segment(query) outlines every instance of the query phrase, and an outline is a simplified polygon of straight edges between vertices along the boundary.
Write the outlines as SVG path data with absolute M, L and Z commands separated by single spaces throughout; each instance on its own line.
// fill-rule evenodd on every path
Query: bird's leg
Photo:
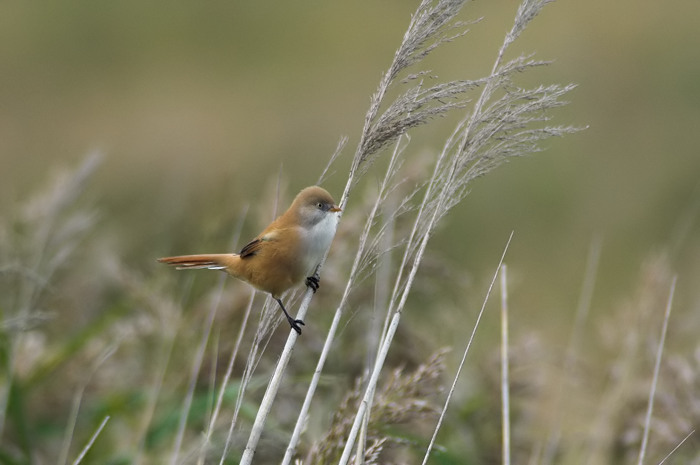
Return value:
M 299 325 L 306 325 L 303 321 L 299 319 L 293 319 L 289 314 L 285 308 L 282 302 L 279 298 L 275 298 L 285 315 L 292 329 L 293 329 L 300 335 L 302 331 Z
M 320 278 L 319 276 L 316 272 L 315 274 L 306 278 L 305 282 L 306 286 L 311 288 L 315 294 L 316 290 L 317 291 L 320 286 Z

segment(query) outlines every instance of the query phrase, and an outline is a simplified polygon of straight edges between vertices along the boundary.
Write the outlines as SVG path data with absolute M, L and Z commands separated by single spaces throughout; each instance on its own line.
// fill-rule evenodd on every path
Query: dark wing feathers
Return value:
M 262 244 L 262 240 L 258 238 L 259 239 L 255 239 L 244 246 L 241 250 L 239 254 L 242 259 L 247 257 L 254 256 L 260 248 Z

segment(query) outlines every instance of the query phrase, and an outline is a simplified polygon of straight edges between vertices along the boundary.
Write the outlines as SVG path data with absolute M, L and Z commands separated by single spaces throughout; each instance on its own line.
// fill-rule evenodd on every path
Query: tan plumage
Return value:
M 306 187 L 299 193 L 288 210 L 275 220 L 237 254 L 203 254 L 166 257 L 157 261 L 174 266 L 178 269 L 209 269 L 222 270 L 235 277 L 247 282 L 258 289 L 271 294 L 277 301 L 284 312 L 292 328 L 300 334 L 303 321 L 291 319 L 280 298 L 283 293 L 306 278 L 306 282 L 315 292 L 318 287 L 318 277 L 312 276 L 315 270 L 332 241 L 337 223 L 337 212 L 341 211 L 327 191 L 317 186 Z

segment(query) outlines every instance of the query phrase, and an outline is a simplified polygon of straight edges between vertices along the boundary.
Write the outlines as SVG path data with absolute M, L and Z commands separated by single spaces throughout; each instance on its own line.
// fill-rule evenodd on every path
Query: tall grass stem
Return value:
M 482 317 L 494 286 L 497 279 L 507 252 L 515 232 L 511 232 L 502 254 L 495 272 L 492 279 L 472 330 L 456 372 L 446 398 L 430 441 L 424 455 L 422 465 L 426 465 L 436 441 L 437 436 L 447 411 L 449 405 L 456 388 L 456 386 L 463 368 L 468 354 L 473 342 Z
M 502 412 L 502 463 L 505 465 L 510 465 L 511 461 L 511 457 L 510 438 L 511 434 L 510 413 L 509 370 L 509 333 L 508 316 L 509 312 L 508 305 L 507 268 L 505 262 L 501 268 L 501 339 L 501 394 L 502 400 L 501 404 Z
M 672 280 L 667 305 L 665 311 L 660 340 L 656 355 L 653 377 L 649 393 L 644 425 L 642 442 L 641 442 L 639 455 L 637 465 L 643 465 L 647 449 L 651 426 L 651 420 L 653 411 L 655 395 L 658 383 L 662 357 L 668 328 L 677 278 L 675 275 Z

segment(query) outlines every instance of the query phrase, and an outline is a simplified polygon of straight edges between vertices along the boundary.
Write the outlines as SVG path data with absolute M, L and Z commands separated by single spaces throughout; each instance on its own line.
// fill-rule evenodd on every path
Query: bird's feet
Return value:
M 298 335 L 301 335 L 302 331 L 300 326 L 298 325 L 305 325 L 305 324 L 302 320 L 298 319 L 292 319 L 294 318 L 288 316 L 287 318 L 290 325 L 292 329 L 296 331 Z
M 317 291 L 320 286 L 320 279 L 318 275 L 314 275 L 306 278 L 305 284 L 312 289 L 314 293 Z
M 296 331 L 299 336 L 302 332 L 300 325 L 305 325 L 301 319 L 295 319 L 291 317 L 284 306 L 282 302 L 279 298 L 273 297 L 278 303 L 283 312 L 287 319 L 292 329 Z

